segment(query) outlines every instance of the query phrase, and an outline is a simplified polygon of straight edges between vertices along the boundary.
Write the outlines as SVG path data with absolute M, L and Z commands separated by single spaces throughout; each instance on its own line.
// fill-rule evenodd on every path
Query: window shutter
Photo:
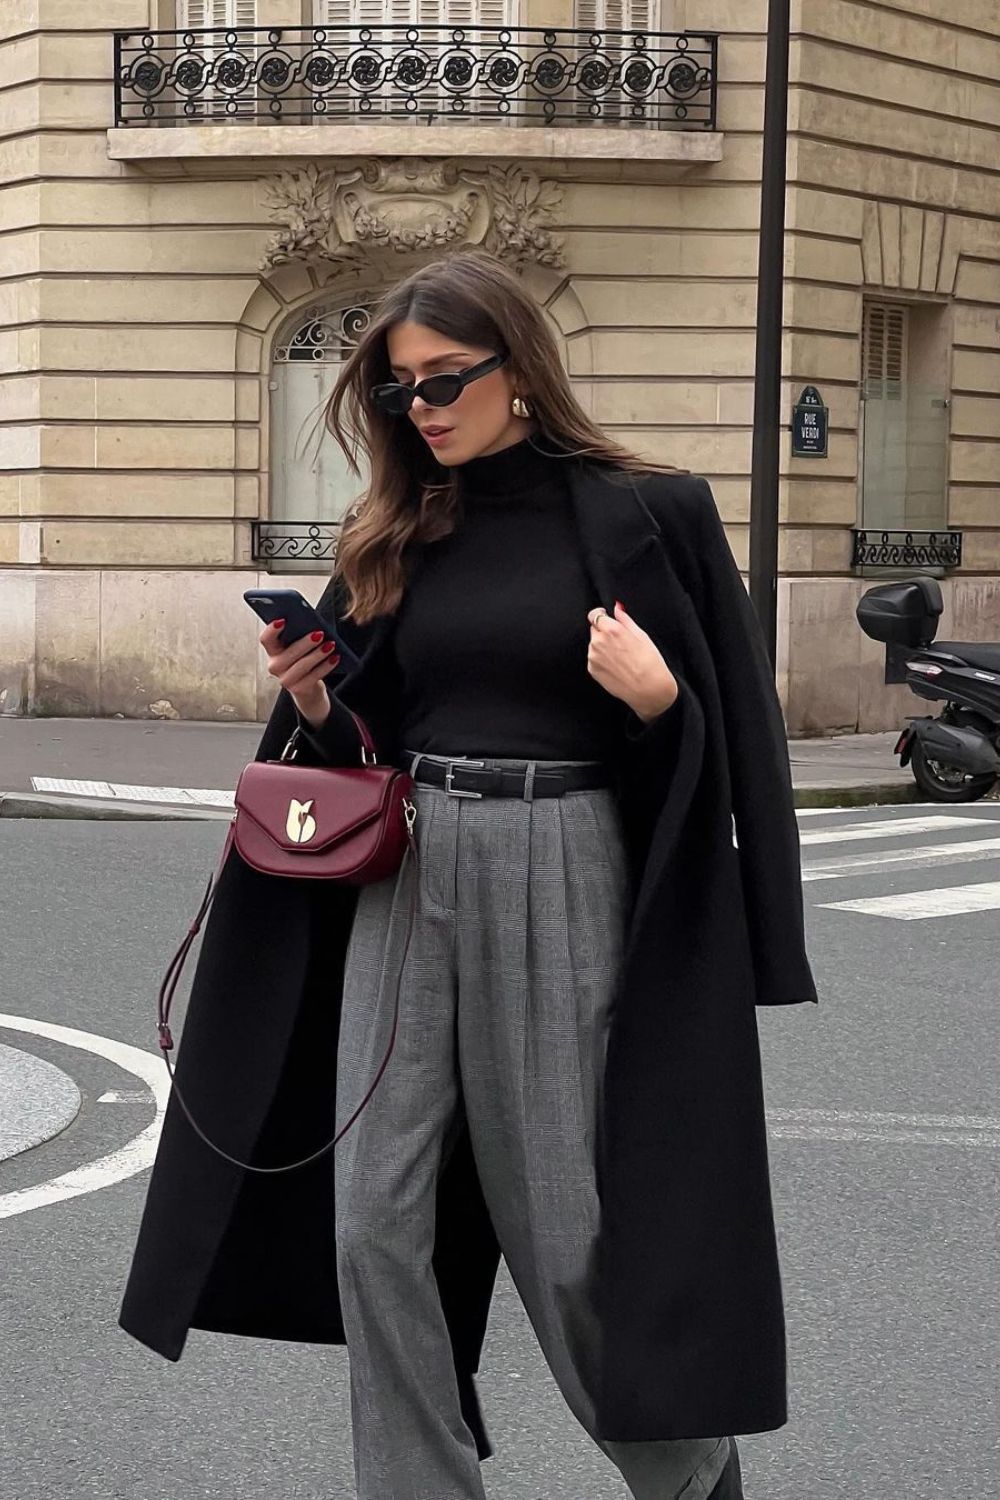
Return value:
M 474 5 L 471 0 L 468 8 L 476 14 L 476 24 L 490 28 L 501 29 L 506 26 L 517 24 L 516 3 L 508 3 L 508 0 L 479 0 Z
M 366 28 L 372 31 L 372 45 L 387 47 L 394 53 L 405 44 L 403 28 L 416 25 L 440 29 L 433 41 L 444 42 L 451 28 L 480 28 L 499 29 L 512 23 L 517 0 L 313 0 L 313 25 L 335 28 Z M 431 89 L 420 95 L 421 112 L 435 112 L 440 116 L 452 114 L 448 91 Z M 356 95 L 345 89 L 343 106 L 335 106 L 328 118 L 343 117 L 344 108 L 353 113 L 356 107 Z M 373 112 L 400 105 L 401 100 L 392 101 L 376 93 L 372 97 Z M 479 40 L 473 32 L 468 44 L 479 51 Z M 475 115 L 476 107 L 470 101 L 468 112 Z M 489 37 L 483 39 L 485 46 L 492 49 Z
M 229 30 L 256 27 L 256 0 L 178 0 L 178 29 L 190 29 L 196 31 L 207 29 Z M 196 114 L 208 117 L 231 118 L 226 109 L 226 99 L 209 85 L 196 101 Z M 195 38 L 195 49 L 211 64 L 214 52 L 226 49 L 223 39 L 202 35 Z M 255 99 L 249 94 L 240 101 L 237 117 L 252 117 L 255 109 Z M 239 38 L 240 50 L 250 57 L 254 54 L 254 37 Z
M 866 304 L 863 332 L 862 373 L 865 399 L 902 400 L 906 372 L 907 310 L 905 306 L 888 303 L 870 302 Z
M 354 24 L 354 15 L 355 7 L 350 0 L 313 0 L 313 22 L 314 26 L 339 27 L 348 27 Z
M 655 0 L 628 0 L 621 8 L 623 13 L 622 28 L 641 32 L 649 32 L 658 29 L 658 6 Z
M 178 6 L 177 19 L 178 28 L 182 30 L 187 29 L 195 30 L 208 27 L 214 24 L 211 16 L 210 7 L 211 0 L 181 0 Z
M 576 0 L 575 15 L 575 25 L 583 30 L 610 31 L 632 30 L 642 32 L 658 30 L 660 7 L 657 0 Z
M 256 0 L 180 0 L 178 7 L 178 29 L 251 27 L 256 26 Z
M 660 15 L 660 0 L 575 0 L 575 24 L 581 31 L 597 33 L 601 37 L 602 47 L 617 64 L 631 49 L 628 38 L 622 39 L 616 33 L 638 32 L 646 35 L 659 31 Z M 614 86 L 600 101 L 601 113 L 597 118 L 589 116 L 589 97 L 580 96 L 579 115 L 599 126 L 620 122 L 638 124 L 631 116 L 631 102 Z M 655 123 L 659 112 L 656 103 L 648 103 L 646 123 Z

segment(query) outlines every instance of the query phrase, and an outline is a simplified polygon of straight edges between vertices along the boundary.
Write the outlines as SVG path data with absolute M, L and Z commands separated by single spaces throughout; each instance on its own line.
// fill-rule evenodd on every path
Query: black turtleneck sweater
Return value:
M 545 456 L 527 439 L 497 453 L 472 460 L 456 469 L 461 507 L 455 531 L 440 541 L 426 545 L 400 606 L 393 639 L 402 687 L 400 747 L 430 753 L 552 759 L 611 759 L 622 734 L 628 708 L 589 676 L 586 663 L 590 631 L 586 613 L 600 603 L 586 574 L 561 459 Z

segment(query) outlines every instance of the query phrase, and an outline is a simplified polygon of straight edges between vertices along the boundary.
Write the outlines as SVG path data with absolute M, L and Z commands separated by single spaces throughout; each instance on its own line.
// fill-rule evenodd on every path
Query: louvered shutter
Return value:
M 629 30 L 648 32 L 658 29 L 660 6 L 656 0 L 577 0 L 575 11 L 575 26 L 588 31 L 595 30 L 599 32 Z
M 617 63 L 626 57 L 631 47 L 627 39 L 623 40 L 617 33 L 624 32 L 654 33 L 660 29 L 661 0 L 575 0 L 575 24 L 582 32 L 599 34 L 607 54 Z M 617 87 L 612 87 L 609 93 L 600 99 L 601 113 L 597 118 L 589 115 L 589 98 L 582 96 L 579 114 L 599 125 L 631 120 L 630 104 Z M 649 103 L 643 120 L 652 122 L 657 116 L 657 105 Z
M 354 24 L 355 7 L 350 0 L 314 0 L 313 9 L 313 25 L 337 28 L 350 26 Z
M 465 28 L 470 32 L 464 45 L 478 57 L 487 57 L 497 49 L 499 40 L 496 33 L 505 27 L 516 24 L 516 0 L 418 0 L 418 18 L 421 24 L 441 28 L 436 34 L 440 44 L 447 44 L 449 31 L 454 28 Z M 493 123 L 505 118 L 497 113 L 495 98 L 487 87 L 478 83 L 466 99 L 466 107 L 461 113 L 473 116 L 485 116 Z M 437 107 L 443 117 L 453 117 L 452 96 L 443 89 L 427 107 Z
M 866 400 L 902 400 L 906 372 L 907 308 L 900 304 L 868 302 L 865 308 L 862 352 L 864 395 Z
M 866 301 L 863 320 L 861 400 L 861 517 L 863 526 L 887 528 L 906 526 L 909 508 L 910 476 L 911 418 L 907 374 L 908 307 L 890 302 Z
M 252 27 L 256 26 L 256 0 L 179 0 L 178 11 L 178 29 Z
M 256 27 L 256 0 L 178 0 L 178 28 L 198 31 L 206 27 L 220 31 Z M 196 101 L 196 113 L 214 118 L 231 118 L 224 92 L 215 90 L 209 85 Z M 195 48 L 211 65 L 217 53 L 225 50 L 224 38 L 201 35 L 195 38 Z M 255 112 L 255 96 L 247 90 L 239 97 L 237 117 L 252 117 Z M 239 38 L 239 50 L 253 63 L 258 48 L 258 39 L 249 34 Z
M 426 41 L 432 59 L 447 42 L 449 29 L 481 27 L 497 30 L 512 23 L 516 0 L 313 0 L 313 25 L 335 28 L 366 28 L 372 32 L 371 44 L 390 57 L 406 45 L 404 27 L 422 26 L 429 28 Z M 451 116 L 450 97 L 446 90 L 429 89 L 419 95 L 420 113 L 425 119 L 429 111 L 444 117 Z M 383 110 L 402 113 L 403 98 L 381 89 L 371 95 L 372 114 Z M 328 117 L 332 118 L 357 109 L 358 91 L 346 88 L 342 102 L 338 99 L 333 103 Z M 471 34 L 468 44 L 477 52 L 487 47 L 491 50 L 496 40 Z M 339 51 L 345 40 L 342 30 L 330 40 Z M 350 38 L 352 50 L 359 45 L 356 36 Z M 470 100 L 468 114 L 477 112 Z

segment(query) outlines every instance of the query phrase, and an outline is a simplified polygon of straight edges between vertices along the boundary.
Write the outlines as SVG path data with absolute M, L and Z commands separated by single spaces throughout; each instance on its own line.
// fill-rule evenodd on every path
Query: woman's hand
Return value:
M 614 617 L 600 606 L 589 613 L 591 632 L 587 664 L 591 676 L 610 693 L 625 702 L 643 722 L 649 722 L 674 704 L 679 690 L 677 682 L 651 637 L 632 620 L 620 602 L 616 600 Z
M 331 704 L 323 681 L 341 660 L 332 640 L 324 640 L 320 632 L 314 632 L 284 648 L 278 638 L 286 621 L 276 620 L 267 625 L 258 638 L 269 659 L 267 670 L 290 694 L 303 717 L 314 729 L 318 729 L 329 715 Z

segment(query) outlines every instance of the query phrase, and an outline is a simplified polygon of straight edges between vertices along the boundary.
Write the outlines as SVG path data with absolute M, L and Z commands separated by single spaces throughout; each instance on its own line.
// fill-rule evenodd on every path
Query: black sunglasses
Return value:
M 437 407 L 454 403 L 468 384 L 500 368 L 509 357 L 509 351 L 503 351 L 459 373 L 443 373 L 430 376 L 415 384 L 407 384 L 396 382 L 381 384 L 371 389 L 370 396 L 375 406 L 383 412 L 398 416 L 408 413 L 415 398 L 419 396 L 426 404 Z

